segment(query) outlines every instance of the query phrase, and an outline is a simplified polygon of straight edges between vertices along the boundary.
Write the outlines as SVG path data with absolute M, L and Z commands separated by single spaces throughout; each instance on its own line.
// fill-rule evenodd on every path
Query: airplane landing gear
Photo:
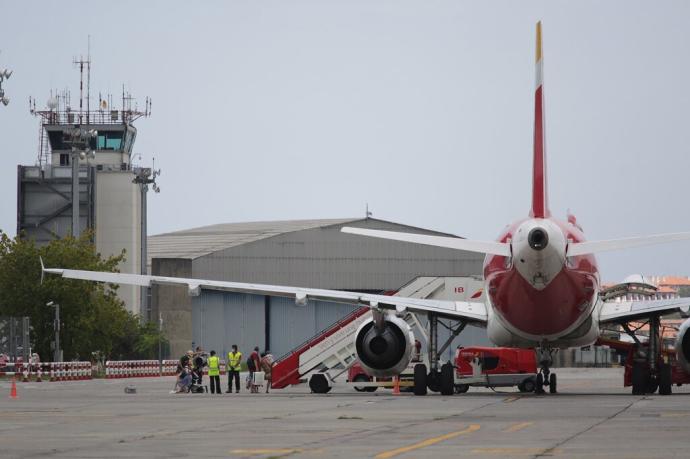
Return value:
M 654 394 L 657 390 L 660 395 L 670 395 L 672 391 L 672 372 L 671 365 L 662 359 L 660 332 L 660 318 L 657 314 L 649 317 L 648 323 L 649 329 L 649 340 L 645 343 L 640 342 L 636 334 L 637 329 L 631 329 L 629 324 L 625 323 L 621 324 L 622 328 L 635 342 L 636 348 L 633 358 L 631 374 L 632 395 Z
M 555 373 L 551 373 L 550 368 L 553 362 L 552 357 L 552 350 L 547 346 L 543 346 L 536 349 L 536 351 L 540 369 L 536 379 L 535 393 L 540 394 L 545 393 L 544 387 L 549 386 L 549 393 L 553 394 L 557 393 L 557 379 Z

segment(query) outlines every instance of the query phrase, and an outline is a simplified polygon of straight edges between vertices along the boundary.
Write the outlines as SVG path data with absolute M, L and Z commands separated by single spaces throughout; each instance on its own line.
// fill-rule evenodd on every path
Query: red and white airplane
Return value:
M 439 373 L 436 349 L 436 323 L 439 318 L 486 326 L 490 340 L 497 345 L 533 348 L 537 350 L 541 368 L 537 382 L 538 390 L 548 384 L 554 393 L 557 379 L 549 371 L 552 350 L 595 343 L 605 324 L 625 324 L 631 320 L 652 319 L 676 312 L 689 313 L 690 299 L 606 302 L 599 298 L 600 282 L 595 253 L 690 239 L 690 232 L 667 234 L 588 242 L 573 216 L 564 221 L 552 218 L 548 205 L 544 127 L 543 62 L 540 22 L 536 29 L 536 73 L 532 200 L 530 215 L 511 224 L 496 241 L 483 241 L 346 227 L 341 230 L 347 233 L 482 253 L 486 255 L 484 266 L 484 302 L 430 300 L 328 290 L 207 280 L 60 269 L 42 269 L 67 278 L 147 286 L 154 284 L 187 286 L 192 296 L 205 289 L 291 297 L 299 304 L 305 304 L 309 299 L 369 306 L 373 317 L 360 326 L 355 339 L 358 359 L 369 375 L 384 376 L 397 374 L 409 364 L 414 341 L 411 329 L 401 317 L 408 312 L 428 315 L 431 335 L 430 357 L 431 373 L 421 364 L 415 372 L 415 393 L 426 393 L 426 385 L 439 387 L 443 393 L 452 393 L 453 368 L 445 364 Z M 662 363 L 654 361 L 655 352 L 651 351 L 646 374 L 656 378 L 665 370 Z M 689 358 L 683 355 L 680 342 L 678 359 L 690 371 Z

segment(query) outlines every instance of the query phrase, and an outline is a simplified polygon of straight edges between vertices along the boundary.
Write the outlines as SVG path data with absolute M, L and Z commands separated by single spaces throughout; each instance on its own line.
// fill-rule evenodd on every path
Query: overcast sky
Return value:
M 493 239 L 506 224 L 527 214 L 530 205 L 534 75 L 534 31 L 536 20 L 543 19 L 547 149 L 551 211 L 560 218 L 570 209 L 577 217 L 590 240 L 690 230 L 688 195 L 690 176 L 690 2 L 586 1 L 493 2 L 429 1 L 340 1 L 104 2 L 82 1 L 38 2 L 0 1 L 3 25 L 0 29 L 0 65 L 15 71 L 4 87 L 12 102 L 0 110 L 0 230 L 16 233 L 16 166 L 36 162 L 39 122 L 28 111 L 29 95 L 44 107 L 51 89 L 71 88 L 73 105 L 78 98 L 79 75 L 71 60 L 87 51 L 87 36 L 91 35 L 92 93 L 120 95 L 122 83 L 141 103 L 147 95 L 153 99 L 153 116 L 139 120 L 135 152 L 162 169 L 161 193 L 149 197 L 149 234 L 223 222 L 364 216 L 367 201 L 375 217 L 479 239 Z M 618 281 L 631 272 L 690 275 L 690 242 L 599 256 L 603 281 Z

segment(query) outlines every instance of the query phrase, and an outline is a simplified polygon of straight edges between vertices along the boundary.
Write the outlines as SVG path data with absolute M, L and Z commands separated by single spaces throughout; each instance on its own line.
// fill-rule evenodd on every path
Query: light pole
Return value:
M 71 155 L 70 157 L 72 169 L 72 237 L 77 238 L 80 234 L 79 211 L 79 160 L 84 160 L 88 157 L 95 158 L 95 151 L 89 148 L 91 139 L 96 138 L 98 134 L 95 129 L 86 129 L 76 124 L 69 132 L 68 140 L 65 143 L 71 146 Z
M 60 344 L 59 340 L 60 336 L 60 305 L 51 301 L 45 304 L 47 306 L 56 308 L 55 309 L 54 329 L 55 337 L 54 362 L 62 362 L 62 352 L 60 348 Z
M 163 320 L 162 315 L 159 311 L 159 334 L 158 345 L 159 367 L 159 371 L 161 377 L 163 373 L 162 356 L 162 340 Z
M 141 209 L 141 221 L 140 232 L 141 244 L 140 265 L 141 275 L 147 275 L 147 194 L 150 183 L 155 193 L 159 193 L 161 189 L 157 186 L 156 179 L 160 174 L 160 171 L 153 168 L 135 167 L 134 172 L 135 176 L 132 182 L 139 185 L 140 189 Z M 152 320 L 148 295 L 149 287 L 142 286 L 141 289 L 141 308 L 143 311 L 142 317 L 148 321 Z M 141 154 L 134 154 L 139 156 L 141 160 Z

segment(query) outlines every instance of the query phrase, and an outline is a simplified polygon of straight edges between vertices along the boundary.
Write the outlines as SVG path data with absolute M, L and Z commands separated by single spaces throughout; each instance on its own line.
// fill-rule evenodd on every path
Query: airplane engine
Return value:
M 678 361 L 685 372 L 690 373 L 690 333 L 688 333 L 690 326 L 690 319 L 687 319 L 681 326 L 679 329 L 675 344 L 675 348 Z
M 357 331 L 355 341 L 357 356 L 361 365 L 367 374 L 371 376 L 382 377 L 400 374 L 410 362 L 414 345 L 414 337 L 410 326 L 403 320 L 391 314 L 383 314 L 382 325 L 377 327 L 374 319 L 370 319 L 361 324 Z

